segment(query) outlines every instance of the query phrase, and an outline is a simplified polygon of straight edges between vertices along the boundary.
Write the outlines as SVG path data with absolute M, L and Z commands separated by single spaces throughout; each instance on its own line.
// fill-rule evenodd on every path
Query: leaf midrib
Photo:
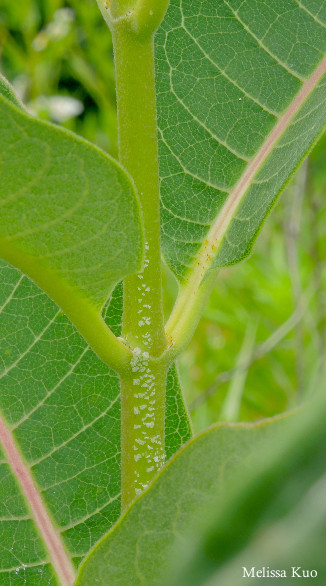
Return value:
M 12 434 L 0 414 L 0 439 L 2 447 L 7 457 L 7 461 L 12 471 L 16 478 L 32 514 L 33 519 L 43 540 L 44 544 L 48 551 L 53 568 L 57 575 L 61 586 L 71 586 L 75 579 L 75 571 L 70 558 L 67 553 L 57 530 L 45 506 L 39 491 L 34 481 L 29 469 L 25 463 L 17 447 Z
M 197 256 L 194 265 L 195 267 L 187 284 L 187 288 L 190 286 L 192 290 L 197 289 L 200 285 L 207 271 L 211 266 L 237 210 L 243 199 L 253 179 L 274 148 L 276 144 L 289 126 L 291 121 L 297 113 L 305 101 L 314 89 L 326 71 L 326 58 L 325 56 L 314 72 L 305 82 L 291 103 L 275 125 L 256 154 L 252 159 L 237 183 L 230 193 L 224 205 L 213 223 Z

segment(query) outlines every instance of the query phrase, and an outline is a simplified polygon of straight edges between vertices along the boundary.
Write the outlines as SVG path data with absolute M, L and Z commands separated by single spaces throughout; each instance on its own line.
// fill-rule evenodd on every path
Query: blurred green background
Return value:
M 218 420 L 251 421 L 276 414 L 293 407 L 307 398 L 319 381 L 325 355 L 326 327 L 325 311 L 326 301 L 324 288 L 326 273 L 323 262 L 325 251 L 326 141 L 324 136 L 291 181 L 260 235 L 250 259 L 240 265 L 222 270 L 193 341 L 179 361 L 180 374 L 195 430 L 199 431 Z M 110 34 L 104 23 L 94 0 L 26 0 L 18 4 L 9 0 L 0 0 L 0 70 L 7 77 L 30 110 L 41 117 L 62 125 L 87 138 L 117 157 L 117 140 L 113 58 Z M 165 269 L 166 312 L 172 306 L 177 287 L 173 276 Z

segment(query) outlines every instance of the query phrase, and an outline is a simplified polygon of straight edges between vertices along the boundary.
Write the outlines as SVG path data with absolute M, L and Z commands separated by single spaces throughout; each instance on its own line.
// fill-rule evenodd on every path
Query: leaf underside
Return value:
M 160 160 L 163 251 L 168 264 L 182 284 L 195 267 L 203 264 L 203 272 L 212 267 L 234 264 L 248 255 L 262 223 L 288 179 L 324 128 L 326 117 L 326 13 L 324 1 L 292 0 L 271 3 L 252 0 L 171 0 L 167 15 L 156 37 L 156 51 L 158 118 L 160 134 Z
M 76 567 L 99 538 L 103 536 L 120 515 L 120 406 L 118 377 L 94 354 L 74 327 L 47 295 L 16 269 L 1 261 L 0 270 L 0 375 L 1 381 L 0 410 L 11 437 L 28 467 L 42 500 L 59 532 L 59 537 Z M 5 455 L 1 451 L 0 476 L 1 503 L 0 522 L 0 584 L 9 584 L 61 584 L 52 566 L 48 549 L 35 524 L 33 515 Z M 169 457 L 190 437 L 191 432 L 175 370 L 170 371 L 168 385 L 166 430 L 167 434 L 167 450 Z M 103 311 L 104 319 L 116 335 L 121 334 L 122 302 L 122 288 L 119 284 Z

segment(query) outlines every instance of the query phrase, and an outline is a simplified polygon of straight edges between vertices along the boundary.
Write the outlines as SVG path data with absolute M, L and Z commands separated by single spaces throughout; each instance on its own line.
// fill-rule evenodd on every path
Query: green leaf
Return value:
M 169 370 L 167 379 L 166 398 L 166 410 L 165 437 L 165 442 L 166 458 L 169 459 L 192 437 L 192 430 L 190 418 L 186 408 L 178 375 L 175 365 L 173 365 Z
M 286 426 L 283 419 L 257 424 L 218 425 L 193 439 L 172 459 L 145 493 L 127 512 L 108 535 L 97 545 L 81 567 L 76 584 L 82 586 L 97 583 L 103 586 L 107 584 L 135 586 L 141 585 L 156 586 L 161 585 L 164 581 L 171 556 L 189 528 L 194 516 L 199 520 L 210 500 L 216 502 L 228 493 L 241 474 L 249 471 L 255 462 L 254 456 L 258 447 L 268 446 L 273 440 L 278 429 Z
M 317 569 L 318 575 L 317 584 L 324 584 L 324 575 L 326 568 L 324 551 L 326 523 L 325 496 L 325 474 L 326 470 L 325 451 L 326 437 L 325 426 L 326 402 L 324 397 L 311 407 L 305 409 L 291 421 L 287 427 L 275 435 L 274 441 L 267 451 L 260 447 L 257 454 L 256 467 L 247 473 L 236 488 L 218 502 L 212 499 L 198 526 L 198 521 L 176 554 L 174 560 L 177 571 L 167 577 L 166 586 L 213 586 L 220 584 L 227 586 L 240 586 L 243 581 L 243 568 L 260 570 L 264 568 L 286 568 L 287 578 L 292 578 L 291 566 L 307 570 Z
M 1 73 L 0 74 L 0 95 L 1 95 L 8 100 L 14 105 L 18 107 L 24 109 L 23 105 L 19 100 L 14 91 L 14 90 L 7 80 L 3 77 Z
M 95 322 L 109 336 L 99 318 L 101 308 L 116 283 L 126 276 L 141 269 L 143 249 L 140 211 L 133 183 L 119 164 L 94 146 L 64 130 L 34 118 L 17 106 L 17 100 L 2 79 L 0 89 L 11 102 L 0 94 L 0 125 L 1 129 L 0 154 L 1 187 L 0 192 L 1 219 L 0 224 L 0 256 L 24 271 L 56 301 L 101 356 L 105 359 L 105 349 L 98 348 L 100 334 L 93 332 Z M 112 335 L 109 340 L 111 344 L 117 343 Z
M 1 261 L 0 266 L 0 371 L 1 384 L 0 405 L 0 439 L 2 447 L 0 455 L 0 535 L 0 582 L 4 584 L 56 584 L 62 586 L 71 583 L 75 568 L 95 544 L 117 520 L 120 514 L 120 400 L 118 376 L 99 360 L 70 322 L 47 295 L 16 269 Z M 175 371 L 171 370 L 169 377 L 166 426 L 167 430 L 167 452 L 170 456 L 189 437 L 190 429 Z M 116 336 L 120 335 L 122 315 L 122 286 L 118 285 L 103 310 L 103 317 Z
M 156 37 L 156 53 L 159 125 L 160 129 L 160 159 L 163 249 L 166 260 L 181 283 L 186 283 L 193 276 L 192 288 L 198 288 L 208 269 L 237 263 L 250 253 L 252 245 L 267 214 L 291 175 L 323 130 L 326 118 L 326 36 L 325 31 L 326 19 L 318 4 L 288 0 L 271 5 L 250 0 L 188 0 L 171 0 L 167 15 Z

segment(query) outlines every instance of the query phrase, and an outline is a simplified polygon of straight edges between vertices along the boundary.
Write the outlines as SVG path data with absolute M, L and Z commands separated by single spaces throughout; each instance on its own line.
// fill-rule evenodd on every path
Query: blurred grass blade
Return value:
M 237 358 L 233 376 L 226 395 L 221 412 L 220 419 L 221 421 L 232 422 L 238 421 L 244 387 L 246 382 L 249 367 L 254 351 L 258 323 L 249 321 L 247 326 L 243 343 Z

